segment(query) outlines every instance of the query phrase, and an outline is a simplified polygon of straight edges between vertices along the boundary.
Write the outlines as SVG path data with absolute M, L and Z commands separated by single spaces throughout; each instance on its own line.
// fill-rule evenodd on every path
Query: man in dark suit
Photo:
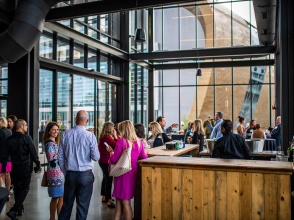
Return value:
M 272 133 L 268 134 L 267 133 L 267 137 L 271 138 L 276 139 L 277 149 L 280 150 L 281 150 L 281 116 L 278 116 L 276 120 L 276 127 L 273 128 L 269 127 L 269 131 Z

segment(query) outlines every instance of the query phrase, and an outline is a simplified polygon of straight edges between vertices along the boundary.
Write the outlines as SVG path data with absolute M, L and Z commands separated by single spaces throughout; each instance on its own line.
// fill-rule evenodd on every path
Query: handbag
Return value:
M 130 146 L 129 148 L 129 143 L 127 149 L 123 150 L 123 151 L 117 163 L 110 166 L 110 171 L 109 175 L 111 176 L 118 177 L 132 170 L 131 163 L 131 152 L 132 148 Z M 128 141 L 127 142 L 128 144 Z
M 44 172 L 41 184 L 42 187 L 48 187 L 47 174 L 46 165 L 45 164 L 45 160 L 46 154 L 44 154 L 44 163 L 45 169 L 44 167 Z

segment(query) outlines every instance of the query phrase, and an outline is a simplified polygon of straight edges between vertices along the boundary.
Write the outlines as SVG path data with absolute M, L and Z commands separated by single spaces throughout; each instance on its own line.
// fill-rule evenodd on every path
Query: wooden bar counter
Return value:
M 139 161 L 139 165 L 142 167 L 142 220 L 155 219 L 166 220 L 215 219 L 291 219 L 291 194 L 290 175 L 292 175 L 293 169 L 292 163 L 287 162 L 244 160 L 229 160 L 209 158 L 184 158 L 176 157 L 156 156 Z

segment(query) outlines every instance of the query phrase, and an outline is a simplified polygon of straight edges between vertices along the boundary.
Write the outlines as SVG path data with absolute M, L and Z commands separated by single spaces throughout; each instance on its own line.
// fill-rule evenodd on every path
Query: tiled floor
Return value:
M 25 212 L 23 216 L 18 218 L 21 220 L 48 220 L 50 216 L 49 211 L 49 204 L 51 199 L 48 197 L 47 188 L 41 187 L 41 183 L 43 174 L 43 171 L 36 174 L 32 174 L 31 188 L 27 197 L 24 204 Z M 106 204 L 101 202 L 100 191 L 102 172 L 98 164 L 99 163 L 95 163 L 94 169 L 94 173 L 95 179 L 93 193 L 89 209 L 88 220 L 102 220 L 113 219 L 114 215 L 114 209 L 108 208 Z M 6 216 L 6 213 L 14 203 L 13 195 L 9 202 L 7 202 L 0 216 L 0 220 L 7 220 L 11 219 Z M 72 214 L 71 219 L 75 220 L 75 205 Z M 40 158 L 41 163 L 43 163 L 43 158 L 41 153 Z

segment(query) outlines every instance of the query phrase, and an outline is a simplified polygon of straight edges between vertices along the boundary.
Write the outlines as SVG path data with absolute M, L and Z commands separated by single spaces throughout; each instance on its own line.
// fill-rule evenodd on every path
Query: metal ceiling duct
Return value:
M 260 45 L 265 45 L 265 46 L 274 44 L 276 37 L 276 27 L 277 7 L 277 0 L 253 0 L 253 4 L 255 13 L 256 20 L 259 39 Z
M 58 3 L 63 1 L 61 0 L 19 0 L 15 13 L 14 19 L 7 29 L 2 33 L 0 35 L 0 63 L 13 63 L 15 62 L 26 54 L 31 51 L 31 50 L 39 39 L 44 27 L 45 17 L 49 11 L 51 7 Z

